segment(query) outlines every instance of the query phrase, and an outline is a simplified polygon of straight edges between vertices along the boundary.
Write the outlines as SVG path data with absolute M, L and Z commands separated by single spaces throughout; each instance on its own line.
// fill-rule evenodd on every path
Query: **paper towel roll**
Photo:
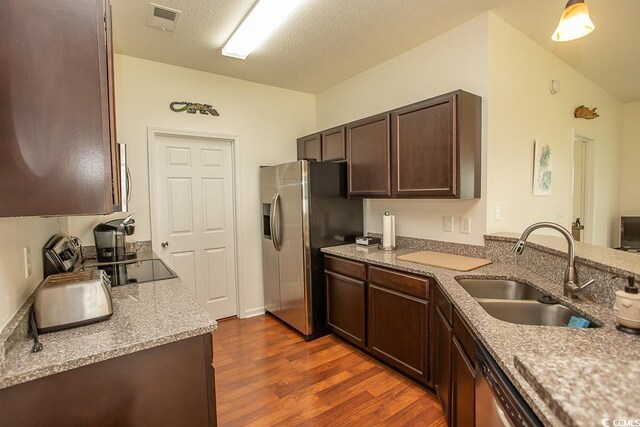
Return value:
M 395 230 L 395 216 L 388 213 L 390 212 L 386 212 L 383 216 L 383 229 L 382 246 L 387 249 L 396 247 Z

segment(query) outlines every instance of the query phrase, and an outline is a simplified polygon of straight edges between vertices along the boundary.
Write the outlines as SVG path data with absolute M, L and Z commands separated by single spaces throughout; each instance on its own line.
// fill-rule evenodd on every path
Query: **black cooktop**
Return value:
M 125 285 L 129 284 L 140 283 L 176 278 L 178 276 L 170 269 L 169 269 L 163 261 L 159 259 L 148 259 L 150 260 L 135 261 L 111 264 L 104 264 L 88 267 L 83 267 L 82 270 L 104 270 L 110 278 L 112 287 Z

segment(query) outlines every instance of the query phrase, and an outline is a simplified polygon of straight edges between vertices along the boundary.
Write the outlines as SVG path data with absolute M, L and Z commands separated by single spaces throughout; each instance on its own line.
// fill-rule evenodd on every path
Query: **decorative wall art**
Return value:
M 595 107 L 591 109 L 582 105 L 578 107 L 577 107 L 574 112 L 574 117 L 577 118 L 581 118 L 589 120 L 594 119 L 599 117 L 599 115 L 596 111 L 598 107 Z
M 533 180 L 533 196 L 547 196 L 552 194 L 552 183 L 553 179 L 552 170 L 552 150 L 550 146 L 540 141 L 534 140 L 534 157 Z
M 219 116 L 219 113 L 211 105 L 207 104 L 196 103 L 185 101 L 179 102 L 175 101 L 170 103 L 170 109 L 175 112 L 181 112 L 185 111 L 190 114 L 196 114 L 196 112 L 206 115 Z

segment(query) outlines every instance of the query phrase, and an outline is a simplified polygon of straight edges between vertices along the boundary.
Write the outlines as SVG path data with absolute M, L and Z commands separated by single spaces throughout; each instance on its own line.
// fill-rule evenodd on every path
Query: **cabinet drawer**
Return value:
M 453 326 L 454 334 L 457 338 L 461 346 L 464 351 L 465 355 L 474 367 L 476 362 L 475 355 L 476 352 L 474 335 L 471 331 L 464 320 L 460 316 L 457 310 L 454 309 L 453 314 Z
M 366 280 L 366 266 L 365 264 L 331 256 L 325 255 L 325 261 L 324 265 L 326 270 L 344 275 L 355 279 Z
M 433 291 L 432 302 L 434 306 L 439 308 L 446 319 L 451 326 L 453 322 L 453 307 L 451 303 L 448 299 L 443 293 L 438 284 L 437 286 L 433 286 Z
M 429 279 L 417 277 L 375 267 L 369 267 L 369 283 L 377 285 L 413 296 L 419 298 L 427 300 L 429 295 Z
M 364 347 L 366 334 L 365 325 L 365 295 L 366 287 L 364 282 L 329 272 L 325 272 L 325 283 L 327 303 L 327 323 L 331 331 L 356 345 L 360 347 Z

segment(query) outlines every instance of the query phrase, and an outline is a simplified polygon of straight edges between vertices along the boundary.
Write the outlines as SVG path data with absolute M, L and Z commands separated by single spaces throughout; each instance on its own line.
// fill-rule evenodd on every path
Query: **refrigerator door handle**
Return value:
M 280 237 L 280 229 L 279 206 L 279 201 L 280 195 L 276 192 L 273 197 L 272 202 L 271 209 L 272 209 L 270 217 L 271 225 L 272 242 L 276 251 L 281 252 Z

